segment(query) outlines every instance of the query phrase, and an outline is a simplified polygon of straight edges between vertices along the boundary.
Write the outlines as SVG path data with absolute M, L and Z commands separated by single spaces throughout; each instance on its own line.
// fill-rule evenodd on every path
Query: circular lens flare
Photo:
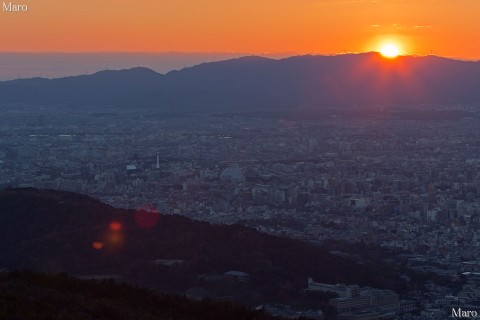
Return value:
M 122 225 L 121 223 L 117 221 L 114 221 L 109 224 L 109 226 L 110 230 L 115 231 L 121 231 L 122 229 Z
M 396 45 L 392 44 L 387 44 L 382 47 L 380 51 L 381 55 L 388 58 L 396 58 L 398 55 L 399 57 L 400 52 L 399 48 Z
M 95 250 L 99 250 L 103 249 L 104 245 L 104 243 L 100 242 L 96 241 L 98 242 L 94 242 L 93 241 L 92 246 Z
M 135 214 L 134 215 L 134 219 L 137 225 L 142 228 L 147 229 L 153 228 L 154 227 L 158 224 L 160 217 L 160 215 L 155 207 L 151 206 L 143 206 L 136 210 Z

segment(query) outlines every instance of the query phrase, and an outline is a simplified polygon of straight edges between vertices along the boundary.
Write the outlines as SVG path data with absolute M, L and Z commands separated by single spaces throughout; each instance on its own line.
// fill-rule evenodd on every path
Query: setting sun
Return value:
M 388 45 L 384 45 L 381 49 L 380 52 L 382 55 L 383 56 L 389 58 L 396 58 L 400 53 L 400 52 L 397 46 L 392 44 L 386 44 Z

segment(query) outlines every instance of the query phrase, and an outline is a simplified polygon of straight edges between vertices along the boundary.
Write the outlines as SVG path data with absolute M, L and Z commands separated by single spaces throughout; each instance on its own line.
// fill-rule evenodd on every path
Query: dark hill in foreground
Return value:
M 480 80 L 480 63 L 429 56 L 420 57 L 410 56 L 387 59 L 376 53 L 364 53 L 329 56 L 300 56 L 277 60 L 258 57 L 246 57 L 218 62 L 207 63 L 162 75 L 145 68 L 116 71 L 104 71 L 91 75 L 52 79 L 29 79 L 0 82 L 0 103 L 64 104 L 87 105 L 122 105 L 130 107 L 152 106 L 170 111 L 193 110 L 204 112 L 215 110 L 231 111 L 248 109 L 253 110 L 260 108 L 317 109 L 387 105 L 438 105 L 479 104 L 480 92 L 477 87 Z
M 5 320 L 58 319 L 69 319 L 88 320 L 92 319 L 119 320 L 141 319 L 148 320 L 169 320 L 178 319 L 201 320 L 272 320 L 281 318 L 270 316 L 262 311 L 255 311 L 227 302 L 217 302 L 206 300 L 199 302 L 189 300 L 184 297 L 155 294 L 148 290 L 135 288 L 127 285 L 116 284 L 111 281 L 96 282 L 92 281 L 83 281 L 69 277 L 64 274 L 51 275 L 28 272 L 15 272 L 8 275 L 2 275 L 0 279 L 0 318 Z
M 185 292 L 188 288 L 201 287 L 213 297 L 231 296 L 245 302 L 258 303 L 269 301 L 293 301 L 304 288 L 308 277 L 326 283 L 357 283 L 361 285 L 399 290 L 402 286 L 397 276 L 388 270 L 377 270 L 363 266 L 345 258 L 332 255 L 323 249 L 299 241 L 267 235 L 240 225 L 218 226 L 173 215 L 139 215 L 133 210 L 115 209 L 86 196 L 64 192 L 30 189 L 13 189 L 0 192 L 0 266 L 11 270 L 27 268 L 42 271 L 57 272 L 62 271 L 77 275 L 108 274 L 118 274 L 137 284 L 171 292 Z M 250 274 L 249 281 L 240 283 L 226 281 L 220 275 L 229 270 L 239 270 Z M 182 260 L 169 266 L 163 263 L 165 259 Z

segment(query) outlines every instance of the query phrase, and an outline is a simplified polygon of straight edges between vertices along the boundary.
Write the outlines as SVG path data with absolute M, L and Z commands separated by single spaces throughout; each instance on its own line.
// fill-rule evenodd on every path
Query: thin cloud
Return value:
M 314 2 L 331 2 L 344 4 L 345 3 L 349 4 L 350 3 L 376 3 L 380 4 L 385 3 L 385 4 L 392 3 L 398 3 L 417 2 L 421 1 L 426 2 L 435 2 L 438 0 L 309 0 L 307 1 Z
M 384 25 L 376 24 L 372 24 L 371 23 L 370 28 L 386 28 L 405 29 L 422 29 L 433 28 L 433 26 L 429 25 L 406 25 L 400 24 L 394 23 L 396 24 Z

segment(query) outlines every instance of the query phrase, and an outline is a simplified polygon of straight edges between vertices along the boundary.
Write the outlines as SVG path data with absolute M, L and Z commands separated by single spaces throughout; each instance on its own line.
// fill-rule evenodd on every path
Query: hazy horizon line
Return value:
M 45 55 L 49 54 L 70 55 L 92 55 L 96 54 L 101 55 L 107 54 L 138 55 L 214 55 L 255 56 L 279 56 L 286 57 L 311 55 L 326 56 L 332 56 L 348 54 L 379 53 L 377 50 L 363 51 L 350 51 L 328 52 L 321 52 L 317 51 L 309 52 L 298 52 L 294 51 L 286 52 L 247 52 L 219 51 L 140 51 L 4 51 L 0 50 L 0 54 L 20 54 Z M 426 56 L 434 56 L 457 60 L 480 60 L 480 57 L 471 57 L 453 56 L 438 54 L 434 52 L 428 53 L 403 53 L 398 56 L 417 56 L 421 57 Z
M 0 51 L 0 81 L 40 77 L 48 79 L 53 79 L 71 76 L 88 75 L 107 70 L 121 70 L 142 67 L 151 69 L 158 73 L 165 74 L 174 70 L 179 70 L 205 63 L 222 61 L 249 56 L 256 56 L 279 60 L 299 56 L 338 56 L 352 54 L 378 53 L 378 51 L 325 53 L 316 52 L 304 53 L 273 53 L 243 52 L 239 53 L 229 52 L 177 52 L 173 51 L 165 52 L 50 52 L 20 52 Z M 479 62 L 479 59 L 470 59 L 458 57 L 450 57 L 433 54 L 401 54 L 400 57 L 426 57 L 430 56 L 461 61 Z

